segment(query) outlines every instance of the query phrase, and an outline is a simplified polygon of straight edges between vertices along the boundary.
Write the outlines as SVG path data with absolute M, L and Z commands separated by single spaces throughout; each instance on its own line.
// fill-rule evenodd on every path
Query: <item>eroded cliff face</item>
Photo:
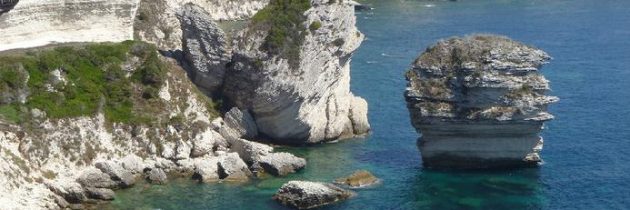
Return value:
M 539 153 L 542 148 L 543 141 L 539 134 L 545 121 L 553 119 L 552 115 L 547 112 L 547 104 L 559 101 L 557 97 L 545 95 L 549 88 L 548 82 L 538 69 L 551 58 L 543 51 L 503 37 L 488 35 L 476 35 L 466 37 L 444 40 L 429 48 L 413 63 L 412 69 L 407 72 L 408 87 L 405 94 L 413 125 L 422 136 L 418 143 L 422 154 L 424 165 L 432 167 L 452 167 L 479 168 L 535 164 L 540 161 Z
M 0 31 L 2 35 L 0 42 L 0 51 L 11 49 L 41 46 L 54 43 L 75 42 L 101 42 L 110 41 L 117 42 L 133 39 L 133 21 L 139 0 L 116 0 L 112 1 L 102 0 L 85 1 L 81 0 L 20 0 L 14 8 L 0 16 Z
M 182 29 L 179 21 L 176 15 L 178 11 L 182 10 L 182 6 L 191 3 L 201 8 L 207 12 L 209 20 L 214 21 L 228 21 L 245 20 L 250 18 L 269 3 L 269 0 L 142 0 L 139 7 L 138 14 L 135 21 L 135 35 L 137 39 L 143 40 L 157 45 L 160 49 L 167 50 L 172 50 L 181 49 L 182 45 Z
M 203 182 L 234 181 L 244 182 L 263 172 L 282 176 L 305 167 L 306 160 L 287 153 L 274 153 L 272 147 L 242 139 L 249 136 L 252 120 L 236 108 L 225 114 L 225 120 L 219 116 L 215 104 L 196 88 L 176 61 L 158 56 L 155 48 L 140 42 L 126 42 L 122 44 L 111 44 L 65 47 L 28 53 L 0 56 L 0 91 L 5 92 L 15 89 L 27 88 L 25 100 L 0 100 L 0 185 L 0 200 L 3 209 L 37 209 L 84 208 L 85 204 L 111 200 L 115 189 L 130 187 L 134 182 L 145 179 L 153 183 L 164 183 L 168 177 L 179 176 L 195 178 Z M 27 76 L 7 77 L 13 73 Z M 94 68 L 85 62 L 97 64 Z M 10 80 L 18 77 L 22 82 Z M 28 84 L 26 87 L 17 84 Z
M 193 177 L 203 182 L 244 181 L 262 172 L 283 176 L 305 167 L 305 160 L 287 153 L 274 153 L 272 147 L 250 141 L 264 136 L 278 142 L 295 144 L 312 143 L 364 134 L 369 131 L 366 101 L 353 95 L 349 89 L 350 56 L 364 38 L 356 29 L 353 6 L 347 1 L 307 1 L 308 9 L 299 14 L 299 35 L 303 40 L 289 48 L 295 57 L 262 49 L 268 39 L 269 25 L 252 24 L 235 37 L 229 37 L 218 28 L 215 21 L 249 18 L 270 1 L 193 1 L 197 6 L 178 0 L 150 1 L 127 0 L 111 1 L 67 1 L 53 0 L 37 1 L 21 0 L 14 9 L 0 15 L 0 31 L 8 34 L 0 42 L 0 50 L 31 47 L 60 42 L 116 42 L 135 38 L 156 44 L 160 50 L 184 50 L 186 61 L 174 61 L 158 55 L 156 49 L 142 45 L 138 48 L 100 48 L 88 44 L 87 49 L 94 49 L 100 56 L 94 56 L 83 49 L 75 51 L 69 49 L 87 47 L 83 43 L 61 48 L 47 48 L 57 52 L 47 57 L 53 59 L 27 58 L 40 53 L 47 53 L 46 49 L 32 53 L 10 52 L 8 57 L 0 56 L 0 71 L 9 70 L 20 82 L 1 75 L 0 84 L 0 166 L 3 174 L 0 178 L 0 203 L 8 209 L 21 208 L 35 209 L 80 208 L 82 204 L 112 199 L 113 189 L 130 186 L 134 180 L 145 179 L 153 183 L 164 183 L 167 175 L 176 174 Z M 224 94 L 236 106 L 219 118 L 216 105 L 196 88 L 200 87 L 208 93 Z M 200 73 L 190 81 L 179 64 L 187 62 Z M 72 66 L 87 63 L 101 66 L 80 68 Z M 169 65 L 156 65 L 156 59 Z M 96 84 L 85 80 L 108 83 Z
M 304 20 L 290 29 L 293 37 L 281 39 L 280 47 L 269 49 L 275 38 L 270 38 L 269 26 L 264 23 L 269 17 L 264 14 L 253 17 L 255 22 L 240 34 L 234 50 L 233 63 L 226 73 L 223 94 L 236 106 L 250 111 L 254 117 L 260 133 L 265 136 L 278 142 L 296 144 L 313 143 L 364 134 L 370 130 L 367 120 L 367 103 L 362 99 L 353 95 L 350 91 L 350 59 L 353 52 L 358 48 L 364 37 L 355 26 L 354 8 L 346 1 L 313 0 L 304 14 Z M 275 15 L 272 10 L 271 15 Z

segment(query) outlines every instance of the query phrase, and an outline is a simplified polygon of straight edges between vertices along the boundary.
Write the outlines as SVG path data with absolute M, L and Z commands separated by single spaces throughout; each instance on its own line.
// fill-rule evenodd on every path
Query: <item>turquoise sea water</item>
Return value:
M 367 99 L 370 106 L 369 116 L 374 133 L 366 139 L 352 140 L 306 148 L 284 148 L 309 160 L 306 170 L 288 177 L 267 179 L 241 185 L 227 184 L 203 185 L 187 180 L 178 180 L 164 186 L 143 185 L 118 193 L 116 201 L 103 208 L 118 209 L 284 209 L 270 198 L 277 188 L 289 180 L 300 179 L 318 181 L 330 181 L 358 169 L 368 169 L 382 179 L 382 184 L 372 188 L 357 190 L 358 196 L 345 202 L 330 206 L 325 209 L 630 209 L 630 1 L 618 0 L 564 0 L 486 0 L 436 1 L 370 0 L 364 1 L 377 9 L 358 14 L 358 26 L 368 37 L 353 58 L 352 69 L 352 91 Z M 557 119 L 547 124 L 547 128 L 543 133 L 545 147 L 542 153 L 544 164 L 537 168 L 488 171 L 440 171 L 423 169 L 416 143 L 418 136 L 411 126 L 402 93 L 405 87 L 403 73 L 418 54 L 439 38 L 473 33 L 491 33 L 502 34 L 542 48 L 553 56 L 554 60 L 543 68 L 543 72 L 552 83 L 552 94 L 560 97 L 561 101 L 550 108 Z

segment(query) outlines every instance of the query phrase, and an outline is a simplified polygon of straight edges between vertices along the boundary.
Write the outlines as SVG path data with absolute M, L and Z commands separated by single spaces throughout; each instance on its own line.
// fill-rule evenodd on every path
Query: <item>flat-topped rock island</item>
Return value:
M 545 95 L 549 89 L 549 81 L 545 79 L 538 69 L 552 58 L 542 50 L 500 36 L 488 35 L 474 35 L 461 38 L 457 37 L 441 41 L 430 47 L 416 59 L 406 76 L 409 83 L 405 95 L 413 126 L 423 135 L 418 142 L 424 165 L 428 167 L 449 168 L 488 168 L 533 165 L 541 161 L 540 154 L 544 141 L 540 135 L 544 122 L 554 119 L 547 111 L 547 105 L 558 101 L 557 97 Z

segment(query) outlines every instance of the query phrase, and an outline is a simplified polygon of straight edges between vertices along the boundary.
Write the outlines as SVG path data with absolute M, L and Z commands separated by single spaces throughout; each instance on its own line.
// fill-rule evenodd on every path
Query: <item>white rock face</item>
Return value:
M 46 45 L 53 43 L 78 42 L 105 42 L 109 41 L 116 42 L 133 39 L 133 21 L 139 0 L 25 0 L 21 0 L 14 8 L 0 16 L 0 33 L 2 37 L 0 41 L 0 51 L 19 48 L 26 48 Z
M 311 9 L 305 12 L 306 20 L 303 24 L 307 29 L 312 22 L 321 22 L 321 27 L 315 31 L 306 30 L 305 40 L 299 48 L 300 56 L 297 67 L 289 65 L 289 60 L 276 55 L 268 54 L 259 50 L 266 36 L 266 31 L 251 29 L 243 34 L 233 57 L 234 67 L 228 70 L 224 87 L 224 94 L 240 108 L 250 110 L 258 126 L 259 132 L 279 142 L 296 144 L 315 143 L 365 133 L 367 129 L 366 111 L 356 110 L 355 115 L 349 114 L 355 98 L 350 91 L 350 56 L 358 48 L 364 37 L 355 26 L 356 19 L 353 6 L 344 0 L 330 3 L 326 0 L 313 0 Z M 365 103 L 356 106 L 366 110 Z M 353 122 L 360 123 L 353 127 Z
M 422 136 L 418 143 L 425 166 L 434 167 L 478 168 L 507 167 L 535 164 L 540 161 L 539 153 L 542 148 L 543 141 L 539 134 L 545 121 L 553 119 L 552 115 L 547 112 L 547 104 L 559 101 L 557 97 L 544 95 L 549 89 L 548 81 L 539 73 L 539 68 L 551 58 L 543 51 L 502 37 L 486 35 L 476 35 L 462 38 L 454 38 L 441 41 L 429 48 L 414 63 L 412 69 L 407 72 L 408 87 L 405 94 L 413 125 Z
M 182 45 L 182 32 L 180 24 L 176 16 L 177 12 L 181 10 L 181 7 L 189 3 L 192 3 L 204 9 L 208 14 L 211 21 L 225 21 L 242 20 L 250 18 L 259 10 L 265 7 L 269 2 L 269 0 L 143 0 L 140 4 L 139 14 L 147 19 L 143 20 L 136 20 L 136 28 L 135 33 L 137 38 L 148 42 L 155 43 L 160 49 L 167 50 L 181 49 Z
M 206 92 L 214 92 L 222 85 L 227 65 L 231 60 L 231 50 L 228 45 L 225 33 L 219 27 L 211 18 L 209 14 L 203 8 L 193 4 L 186 4 L 177 14 L 179 20 L 180 20 L 184 36 L 182 49 L 184 56 L 184 62 L 187 62 L 190 69 L 189 74 L 193 82 Z
M 327 183 L 303 181 L 289 181 L 280 188 L 272 198 L 284 205 L 297 209 L 309 209 L 331 204 L 339 201 L 347 199 L 355 193 L 351 191 L 343 189 L 332 184 Z

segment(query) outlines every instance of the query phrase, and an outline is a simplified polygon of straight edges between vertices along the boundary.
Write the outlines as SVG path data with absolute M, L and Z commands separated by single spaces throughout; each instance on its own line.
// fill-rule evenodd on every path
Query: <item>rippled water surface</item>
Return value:
M 368 100 L 370 107 L 369 117 L 374 130 L 370 137 L 307 148 L 285 148 L 309 160 L 306 170 L 285 178 L 267 179 L 242 185 L 224 184 L 204 185 L 185 180 L 174 181 L 164 187 L 143 185 L 118 193 L 116 201 L 104 208 L 119 209 L 275 209 L 282 208 L 269 198 L 287 180 L 301 179 L 319 181 L 329 181 L 358 169 L 368 169 L 383 180 L 382 184 L 373 188 L 358 190 L 358 197 L 326 208 L 333 209 L 626 209 L 630 207 L 630 1 L 616 0 L 600 1 L 490 0 L 433 1 L 371 0 L 366 2 L 377 9 L 358 14 L 358 26 L 368 37 L 354 57 L 352 65 L 352 91 Z M 542 70 L 553 87 L 552 94 L 560 97 L 561 101 L 550 109 L 558 119 L 547 124 L 547 129 L 543 133 L 545 147 L 542 153 L 545 163 L 538 168 L 477 172 L 465 171 L 436 171 L 423 169 L 416 143 L 418 136 L 411 126 L 402 94 L 405 86 L 403 73 L 420 52 L 440 38 L 471 33 L 498 33 L 540 47 L 553 56 L 554 60 Z

